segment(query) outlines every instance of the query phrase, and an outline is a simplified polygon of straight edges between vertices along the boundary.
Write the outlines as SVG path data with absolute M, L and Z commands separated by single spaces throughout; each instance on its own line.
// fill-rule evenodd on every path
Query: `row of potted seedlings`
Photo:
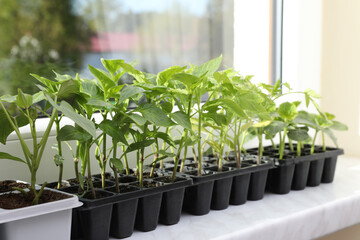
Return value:
M 20 89 L 18 96 L 2 96 L 1 101 L 1 121 L 8 126 L 2 135 L 1 142 L 5 144 L 9 134 L 14 131 L 19 137 L 26 161 L 6 153 L 1 153 L 0 158 L 27 163 L 32 175 L 29 189 L 39 198 L 45 188 L 46 182 L 36 191 L 36 174 L 51 127 L 55 124 L 57 144 L 53 147 L 57 152 L 53 159 L 59 168 L 58 181 L 47 185 L 63 192 L 78 195 L 84 206 L 73 210 L 71 239 L 94 239 L 123 238 L 131 236 L 134 228 L 144 231 L 154 230 L 159 222 L 170 225 L 178 223 L 182 209 L 194 215 L 205 215 L 212 209 L 219 210 L 227 208 L 229 204 L 238 205 L 243 204 L 248 200 L 262 200 L 266 187 L 274 193 L 287 193 L 292 189 L 298 190 L 333 180 L 337 155 L 344 153 L 340 149 L 326 148 L 324 134 L 328 135 L 336 142 L 331 130 L 346 130 L 346 126 L 334 120 L 334 116 L 320 110 L 314 99 L 320 97 L 310 89 L 304 92 L 291 92 L 289 85 L 278 82 L 273 86 L 264 84 L 256 85 L 251 82 L 251 76 L 243 77 L 232 69 L 219 70 L 222 60 L 221 56 L 199 66 L 173 66 L 155 75 L 139 71 L 133 65 L 120 60 L 101 60 L 104 70 L 88 66 L 94 76 L 92 80 L 57 74 L 53 81 L 33 74 L 39 82 L 39 92 L 33 95 L 24 94 Z M 301 102 L 286 102 L 276 105 L 277 99 L 288 94 L 304 94 L 306 107 L 311 103 L 318 109 L 318 114 L 296 110 Z M 62 180 L 65 147 L 72 151 L 75 174 L 74 179 Z M 37 140 L 35 122 L 38 111 L 50 117 L 49 126 L 39 144 Z M 34 155 L 26 146 L 18 128 L 27 124 L 31 127 L 34 144 Z M 18 108 L 18 116 L 10 116 L 3 103 L 14 103 Z M 245 150 L 243 145 L 256 136 L 260 142 L 258 148 Z M 90 159 L 96 159 L 100 168 L 100 174 L 92 175 Z M 132 76 L 134 80 L 131 85 L 121 83 L 120 77 L 125 74 Z M 74 125 L 62 126 L 61 121 L 64 115 L 74 121 Z M 318 133 L 322 135 L 323 145 L 320 149 L 315 144 Z M 263 148 L 263 139 L 269 139 L 273 145 Z M 17 194 L 27 195 L 24 191 L 16 187 Z M 315 133 L 312 139 L 308 133 L 311 128 Z M 287 88 L 290 92 L 282 93 L 282 88 Z M 275 136 L 281 140 L 275 145 Z M 101 121 L 94 118 L 101 114 Z M 51 115 L 47 110 L 52 106 Z M 93 146 L 96 152 L 89 151 Z

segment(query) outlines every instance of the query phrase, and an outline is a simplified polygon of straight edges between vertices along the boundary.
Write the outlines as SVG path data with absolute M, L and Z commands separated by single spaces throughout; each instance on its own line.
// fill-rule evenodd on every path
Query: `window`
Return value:
M 74 74 L 78 72 L 85 77 L 90 77 L 87 64 L 100 67 L 100 58 L 124 59 L 128 62 L 138 60 L 137 66 L 140 70 L 152 73 L 156 73 L 172 65 L 200 64 L 223 53 L 224 65 L 233 66 L 233 53 L 234 39 L 233 34 L 234 0 L 158 0 L 154 1 L 142 0 L 22 0 L 9 1 L 1 0 L 0 18 L 0 94 L 16 94 L 19 86 L 27 93 L 31 93 L 37 89 L 32 78 L 28 73 L 35 73 L 49 78 L 53 77 L 52 69 L 58 72 Z

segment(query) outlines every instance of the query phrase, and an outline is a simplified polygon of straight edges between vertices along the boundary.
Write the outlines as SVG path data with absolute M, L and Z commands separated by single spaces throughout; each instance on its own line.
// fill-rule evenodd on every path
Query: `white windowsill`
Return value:
M 227 210 L 217 211 L 212 210 L 208 215 L 202 216 L 192 216 L 188 214 L 183 214 L 178 224 L 171 226 L 166 226 L 159 224 L 156 230 L 144 233 L 144 232 L 135 231 L 131 239 L 149 240 L 154 239 L 158 240 L 163 239 L 185 239 L 189 240 L 208 239 L 240 239 L 244 240 L 271 239 L 281 240 L 296 239 L 313 239 L 339 230 L 356 224 L 360 222 L 360 163 L 359 159 L 341 156 L 338 160 L 338 166 L 334 182 L 330 184 L 322 184 L 317 187 L 308 187 L 302 191 L 292 191 L 286 195 L 279 195 L 267 193 L 263 199 L 259 201 L 248 201 L 246 204 L 238 206 L 229 206 Z

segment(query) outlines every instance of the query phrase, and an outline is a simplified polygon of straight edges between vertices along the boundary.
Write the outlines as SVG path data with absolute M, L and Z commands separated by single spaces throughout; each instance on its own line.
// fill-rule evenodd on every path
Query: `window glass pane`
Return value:
M 119 58 L 128 61 L 138 60 L 137 68 L 152 73 L 156 73 L 172 65 L 200 64 L 223 53 L 225 66 L 233 66 L 233 8 L 234 0 L 93 0 L 0 0 L 0 94 L 16 94 L 18 86 L 22 88 L 25 92 L 30 93 L 36 90 L 35 82 L 28 73 L 34 73 L 51 78 L 53 75 L 52 70 L 62 73 L 74 74 L 78 72 L 84 76 L 89 77 L 88 64 L 100 67 L 100 58 Z

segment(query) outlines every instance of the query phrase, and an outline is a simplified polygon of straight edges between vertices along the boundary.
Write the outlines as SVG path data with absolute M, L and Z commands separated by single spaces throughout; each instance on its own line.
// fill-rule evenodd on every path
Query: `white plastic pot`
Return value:
M 77 196 L 62 192 L 60 193 L 72 196 L 73 197 L 61 200 L 17 209 L 10 210 L 0 209 L 0 240 L 23 240 L 27 239 L 46 240 L 65 240 L 70 239 L 71 227 L 72 209 L 82 205 Z M 59 192 L 57 190 L 45 188 L 47 190 Z

